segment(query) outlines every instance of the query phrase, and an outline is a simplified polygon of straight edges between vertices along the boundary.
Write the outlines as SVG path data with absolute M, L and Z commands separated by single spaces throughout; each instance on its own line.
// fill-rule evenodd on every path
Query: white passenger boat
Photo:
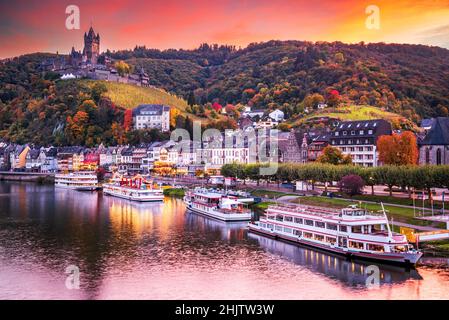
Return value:
M 75 190 L 80 191 L 91 191 L 95 190 L 99 188 L 98 179 L 96 173 L 92 171 L 76 171 L 78 172 L 64 173 L 60 173 L 55 175 L 55 187 Z
M 103 184 L 103 192 L 104 194 L 113 196 L 133 201 L 145 202 L 160 201 L 164 201 L 164 197 L 163 190 L 159 186 L 145 181 L 141 176 L 137 176 L 132 178 L 125 178 L 121 177 L 120 179 L 115 178 L 109 183 Z
M 326 208 L 307 206 L 284 206 L 274 205 L 267 208 L 266 216 L 256 222 L 248 224 L 249 231 L 272 237 L 291 241 L 348 256 L 391 263 L 415 265 L 422 256 L 422 252 L 416 250 L 408 243 L 405 235 L 392 232 L 389 226 L 388 220 L 384 209 L 382 214 L 370 213 L 356 206 L 351 206 L 340 211 Z
M 233 221 L 247 221 L 251 220 L 252 214 L 250 210 L 244 208 L 244 203 L 240 202 L 236 197 L 228 196 L 215 192 L 208 191 L 207 189 L 196 189 L 193 191 L 188 191 L 184 197 L 184 202 L 186 203 L 187 209 L 193 212 L 214 218 L 220 220 L 228 222 Z

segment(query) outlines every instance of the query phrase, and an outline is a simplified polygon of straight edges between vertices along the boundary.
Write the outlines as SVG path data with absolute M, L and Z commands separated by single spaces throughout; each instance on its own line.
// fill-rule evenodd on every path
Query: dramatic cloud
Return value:
M 82 48 L 82 34 L 92 25 L 102 38 L 102 50 L 112 50 L 132 48 L 136 45 L 158 48 L 193 48 L 204 42 L 210 42 L 245 46 L 249 43 L 277 39 L 283 40 L 291 39 L 317 41 L 370 42 L 380 42 L 421 43 L 449 47 L 448 41 L 447 24 L 449 20 L 449 0 L 410 1 L 406 0 L 389 1 L 385 0 L 368 1 L 362 0 L 330 0 L 320 1 L 298 0 L 229 0 L 216 1 L 196 0 L 162 0 L 140 1 L 101 0 L 97 1 L 81 0 L 50 0 L 30 1 L 22 0 L 8 1 L 0 0 L 0 58 L 8 57 L 34 51 L 68 52 L 73 45 L 77 48 Z M 81 13 L 81 30 L 66 30 L 65 25 L 65 8 L 72 4 L 79 6 Z M 380 30 L 370 30 L 365 27 L 365 8 L 371 4 L 378 5 L 380 12 Z

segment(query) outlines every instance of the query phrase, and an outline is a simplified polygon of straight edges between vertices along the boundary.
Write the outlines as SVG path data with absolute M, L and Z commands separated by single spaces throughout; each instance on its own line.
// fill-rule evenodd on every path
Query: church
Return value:
M 95 65 L 98 63 L 98 59 L 100 55 L 100 37 L 99 33 L 95 35 L 95 32 L 91 26 L 89 32 L 84 34 L 84 48 L 82 54 L 80 51 L 76 51 L 73 46 L 69 57 L 71 65 L 75 67 L 84 64 L 88 64 Z

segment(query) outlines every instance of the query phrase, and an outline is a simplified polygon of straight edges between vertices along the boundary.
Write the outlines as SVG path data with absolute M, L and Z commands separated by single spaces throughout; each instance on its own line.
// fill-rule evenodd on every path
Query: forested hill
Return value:
M 204 45 L 195 50 L 171 50 L 161 51 L 138 46 L 134 50 L 109 53 L 115 58 L 127 60 L 129 64 L 144 68 L 151 78 L 152 84 L 186 97 L 195 92 L 196 103 L 217 102 L 223 105 L 228 104 L 249 103 L 257 108 L 283 108 L 293 114 L 301 112 L 301 103 L 308 94 L 317 93 L 326 98 L 331 90 L 338 90 L 343 102 L 350 104 L 368 104 L 401 114 L 415 121 L 423 117 L 446 115 L 449 104 L 449 49 L 419 45 L 395 44 L 344 44 L 339 42 L 329 43 L 325 42 L 315 43 L 296 41 L 271 41 L 266 43 L 252 44 L 243 49 L 225 46 L 214 46 Z

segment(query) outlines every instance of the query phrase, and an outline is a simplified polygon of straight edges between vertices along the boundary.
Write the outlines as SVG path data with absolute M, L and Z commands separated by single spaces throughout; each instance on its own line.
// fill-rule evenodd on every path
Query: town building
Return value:
M 133 109 L 133 123 L 135 129 L 145 129 L 156 128 L 164 132 L 170 131 L 170 107 L 165 105 L 151 104 L 143 104 Z
M 427 124 L 428 128 L 423 139 L 419 143 L 419 164 L 445 165 L 449 165 L 449 117 L 438 117 L 433 119 L 432 119 L 431 123 Z
M 340 149 L 343 154 L 351 156 L 354 164 L 371 167 L 380 165 L 378 158 L 377 143 L 378 138 L 383 135 L 392 135 L 392 129 L 391 125 L 388 121 L 381 119 L 377 119 L 375 120 L 349 121 L 341 122 L 338 124 L 330 139 L 331 145 Z

